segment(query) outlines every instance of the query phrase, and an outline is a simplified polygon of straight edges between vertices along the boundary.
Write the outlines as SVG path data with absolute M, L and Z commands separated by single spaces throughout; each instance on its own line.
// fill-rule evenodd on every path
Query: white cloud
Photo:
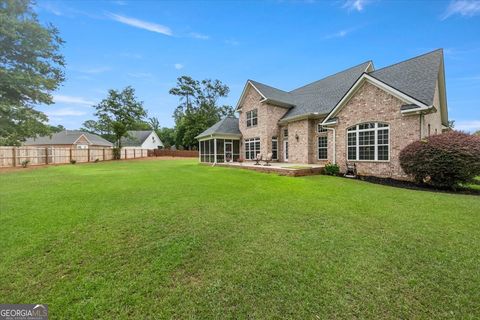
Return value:
M 63 95 L 54 95 L 53 98 L 54 102 L 57 103 L 75 104 L 86 105 L 90 106 L 95 104 L 95 102 L 86 99 L 82 97 L 71 96 Z
M 67 68 L 73 71 L 76 71 L 87 74 L 98 74 L 106 72 L 112 70 L 112 68 L 107 66 L 99 66 L 101 67 L 85 68 L 77 68 L 73 67 Z
M 464 131 L 470 132 L 474 132 L 478 130 L 480 130 L 480 120 L 468 120 L 466 121 L 461 121 L 455 122 L 455 124 L 454 129 Z
M 342 8 L 344 8 L 350 11 L 356 10 L 357 11 L 363 11 L 363 10 L 365 7 L 370 1 L 371 0 L 346 0 L 343 5 Z
M 145 21 L 134 18 L 129 17 L 111 13 L 107 15 L 112 19 L 118 22 L 135 27 L 146 30 L 170 36 L 173 34 L 170 28 L 159 24 Z
M 350 28 L 348 29 L 343 29 L 331 34 L 326 35 L 324 38 L 325 40 L 329 39 L 338 38 L 342 38 L 346 36 L 357 29 L 359 28 Z
M 82 116 L 88 114 L 84 111 L 77 110 L 70 108 L 63 108 L 56 110 L 48 111 L 45 113 L 49 116 L 57 117 L 68 116 Z
M 184 65 L 179 63 L 175 63 L 177 64 L 174 64 L 175 69 L 179 70 L 184 68 Z
M 204 34 L 193 32 L 189 34 L 190 36 L 190 37 L 201 40 L 206 40 L 210 39 L 210 36 Z
M 116 1 L 112 1 L 112 3 L 118 5 L 123 6 L 127 5 L 127 1 L 117 0 Z
M 445 12 L 441 17 L 441 20 L 444 20 L 450 17 L 450 16 L 458 14 L 465 17 L 468 17 L 480 14 L 480 1 L 476 0 L 455 0 L 450 3 Z
M 229 45 L 236 46 L 240 45 L 240 42 L 236 40 L 232 39 L 227 39 L 229 40 L 225 40 L 225 43 Z
M 54 4 L 50 2 L 44 2 L 40 4 L 39 5 L 40 8 L 57 16 L 61 16 L 65 14 Z
M 128 73 L 127 75 L 131 77 L 138 78 L 151 78 L 154 76 L 150 73 L 138 72 L 134 72 L 132 73 Z

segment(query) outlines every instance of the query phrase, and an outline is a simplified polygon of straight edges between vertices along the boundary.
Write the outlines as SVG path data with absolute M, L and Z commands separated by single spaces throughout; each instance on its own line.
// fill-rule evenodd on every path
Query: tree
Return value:
M 175 138 L 176 134 L 175 129 L 172 128 L 162 127 L 157 131 L 156 132 L 160 139 L 163 143 L 165 148 L 169 148 L 175 145 Z
M 196 147 L 197 143 L 194 137 L 202 132 L 217 122 L 223 117 L 234 114 L 234 109 L 230 106 L 224 105 L 219 107 L 217 103 L 219 98 L 228 96 L 229 88 L 220 81 L 207 79 L 200 81 L 195 80 L 187 76 L 183 76 L 177 79 L 177 86 L 169 91 L 170 94 L 179 96 L 180 102 L 174 113 L 175 125 L 175 142 L 177 146 L 182 146 L 189 149 Z
M 121 138 L 127 136 L 127 130 L 136 130 L 139 126 L 144 124 L 144 118 L 146 117 L 147 113 L 143 106 L 143 102 L 137 100 L 134 90 L 130 85 L 121 91 L 111 89 L 109 92 L 108 97 L 102 100 L 98 105 L 94 106 L 96 110 L 95 116 L 98 116 L 98 121 L 91 120 L 84 122 L 84 128 L 95 131 L 96 130 L 105 134 L 112 136 L 117 148 L 121 148 Z
M 152 130 L 157 131 L 160 129 L 160 124 L 159 119 L 155 117 L 150 117 L 148 121 L 149 125 Z
M 479 136 L 480 136 L 480 130 L 477 130 L 474 134 L 474 135 Z
M 43 26 L 39 23 L 37 16 L 33 11 L 30 0 L 2 0 L 0 4 L 0 144 L 17 145 L 27 138 L 38 134 L 43 135 L 51 132 L 47 123 L 48 117 L 43 113 L 34 109 L 34 105 L 41 104 L 53 104 L 51 92 L 58 88 L 64 77 L 63 69 L 65 65 L 63 56 L 59 52 L 63 42 L 57 29 L 51 25 Z
M 64 131 L 67 129 L 62 125 L 59 125 L 55 126 L 49 126 L 49 128 L 50 132 L 55 133 L 62 132 L 60 131 Z

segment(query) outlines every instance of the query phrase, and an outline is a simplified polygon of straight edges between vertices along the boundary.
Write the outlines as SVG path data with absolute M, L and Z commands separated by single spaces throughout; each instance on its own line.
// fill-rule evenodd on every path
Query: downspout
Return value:
M 331 128 L 325 127 L 325 129 L 330 130 L 332 131 L 333 137 L 333 164 L 336 164 L 336 132 L 335 128 Z

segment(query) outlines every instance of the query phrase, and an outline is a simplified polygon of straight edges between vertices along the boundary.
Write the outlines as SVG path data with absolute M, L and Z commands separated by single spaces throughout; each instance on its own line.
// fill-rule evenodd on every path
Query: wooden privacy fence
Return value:
M 160 149 L 156 149 L 152 150 L 148 150 L 149 156 L 161 157 L 161 156 L 182 157 L 198 157 L 199 155 L 198 151 L 192 150 L 177 150 Z
M 0 167 L 17 167 L 22 166 L 22 162 L 27 161 L 29 165 L 67 164 L 74 160 L 78 163 L 111 160 L 113 159 L 113 148 L 96 148 L 82 149 L 59 147 L 0 147 Z M 148 149 L 128 148 L 122 148 L 120 153 L 121 159 L 131 159 L 148 157 Z

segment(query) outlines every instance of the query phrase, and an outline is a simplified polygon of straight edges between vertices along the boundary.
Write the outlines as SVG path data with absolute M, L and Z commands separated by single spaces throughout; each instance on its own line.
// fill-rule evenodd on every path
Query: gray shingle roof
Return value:
M 287 105 L 294 106 L 295 104 L 294 97 L 288 92 L 269 86 L 258 82 L 253 80 L 249 80 L 266 98 L 275 102 L 279 102 Z
M 295 97 L 296 107 L 290 110 L 283 118 L 288 118 L 301 115 L 317 112 L 320 114 L 325 114 L 330 112 L 337 104 L 358 79 L 366 70 L 371 61 L 368 61 L 361 64 L 322 79 L 302 87 L 296 89 L 290 92 Z
M 291 106 L 290 110 L 284 115 L 283 119 L 315 113 L 322 114 L 328 114 L 339 102 L 366 70 L 371 61 L 367 61 L 361 64 L 288 92 L 251 80 L 249 80 L 267 99 L 282 103 L 286 106 Z M 443 57 L 443 50 L 439 49 L 434 51 L 393 65 L 367 73 L 377 79 L 413 98 L 427 105 L 432 105 L 435 92 L 435 88 Z
M 131 131 L 127 131 L 128 135 L 127 137 L 122 137 L 121 142 L 122 146 L 129 147 L 140 147 L 152 132 L 152 130 L 143 130 L 135 131 L 129 130 Z
M 221 120 L 209 128 L 207 129 L 196 137 L 197 139 L 203 137 L 209 136 L 213 134 L 218 134 L 237 135 L 241 135 L 241 133 L 239 129 L 239 119 L 234 117 L 225 117 L 225 118 Z
M 383 68 L 374 71 L 370 73 L 371 76 L 420 101 L 427 105 L 432 105 L 434 97 L 436 84 L 443 56 L 443 50 L 439 49 L 432 52 Z
M 24 143 L 24 145 L 66 145 L 73 144 L 82 134 L 94 145 L 110 147 L 114 145 L 108 141 L 97 135 L 90 133 L 77 130 L 66 130 L 56 133 L 55 133 L 50 136 L 45 136 L 33 138 L 28 138 Z
M 282 103 L 287 106 L 293 106 L 284 116 L 283 119 L 314 113 L 325 114 L 330 112 L 367 68 L 371 62 L 368 61 L 361 64 L 309 84 L 288 92 L 277 89 L 252 80 L 249 80 L 267 99 Z

